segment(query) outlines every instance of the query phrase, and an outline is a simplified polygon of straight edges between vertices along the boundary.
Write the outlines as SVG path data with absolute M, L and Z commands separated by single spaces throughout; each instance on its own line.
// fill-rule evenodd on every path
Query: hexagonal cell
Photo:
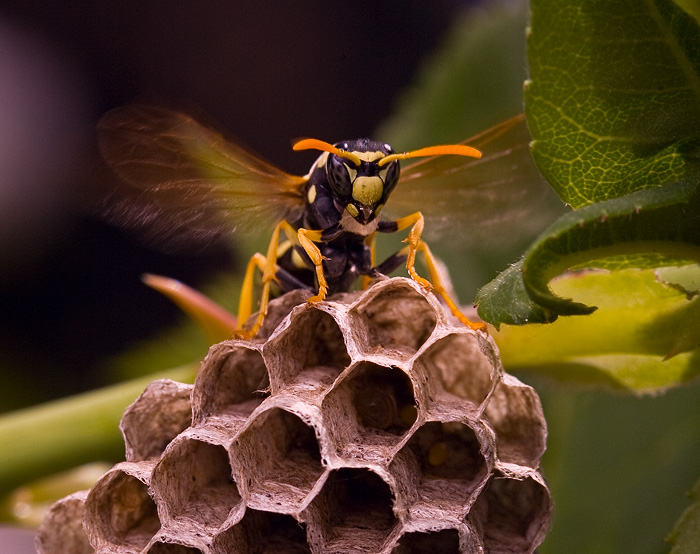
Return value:
M 263 353 L 270 369 L 273 392 L 297 387 L 313 390 L 330 385 L 335 379 L 351 362 L 344 340 L 342 331 L 332 315 L 313 306 L 306 305 L 296 309 L 292 314 L 292 323 L 266 344 Z
M 457 513 L 461 516 L 465 515 L 488 476 L 489 471 L 480 442 L 474 430 L 464 423 L 457 421 L 442 422 L 433 421 L 423 424 L 413 435 L 401 450 L 412 453 L 417 463 L 420 474 L 420 483 L 416 489 L 422 504 L 435 504 L 444 509 Z
M 376 473 L 366 468 L 341 468 L 331 471 L 322 489 L 302 516 L 305 520 L 309 521 L 307 533 L 313 550 L 323 552 L 345 553 L 356 552 L 360 549 L 366 552 L 379 552 L 384 548 L 397 528 L 399 521 L 393 511 L 393 494 L 389 484 Z
M 547 433 L 546 424 L 539 397 L 533 388 L 521 382 L 513 376 L 506 374 L 496 387 L 492 396 L 486 406 L 485 413 L 487 420 L 491 423 L 497 438 L 497 454 L 500 461 L 504 463 L 513 463 L 534 468 L 539 467 L 541 457 L 546 447 L 546 437 Z
M 453 332 L 441 338 L 427 348 L 418 358 L 417 363 L 421 365 L 428 376 L 431 398 L 444 400 L 445 392 L 460 399 L 469 401 L 474 406 L 473 411 L 478 411 L 493 389 L 500 375 L 500 368 L 496 368 L 492 359 L 483 352 L 481 341 L 486 340 L 465 328 L 463 332 Z
M 205 554 L 205 552 L 198 548 L 171 542 L 157 541 L 152 544 L 145 552 L 144 554 Z
M 370 362 L 360 362 L 325 396 L 323 403 L 324 419 L 338 449 L 349 443 L 355 443 L 392 446 L 396 445 L 416 421 L 418 411 L 412 382 L 406 373 L 397 367 L 386 367 Z
M 127 461 L 157 460 L 171 441 L 191 424 L 192 414 L 191 401 L 192 385 L 180 383 L 167 379 L 152 381 L 140 396 L 125 410 L 120 423 L 120 428 L 125 441 Z
M 353 317 L 352 327 L 365 345 L 366 352 L 370 353 L 378 349 L 392 350 L 403 358 L 408 358 L 417 352 L 431 334 L 437 323 L 436 308 L 416 289 L 414 284 L 408 279 L 397 278 L 376 283 L 348 313 Z
M 272 408 L 257 414 L 255 418 L 241 433 L 234 444 L 236 461 L 242 466 L 241 471 L 247 481 L 249 495 L 247 502 L 249 507 L 280 510 L 289 513 L 299 510 L 307 496 L 324 471 L 319 445 L 314 428 L 297 415 L 279 407 Z
M 225 531 L 215 538 L 212 547 L 212 554 L 228 554 L 232 552 L 243 554 L 310 554 L 310 549 L 306 537 L 306 525 L 299 522 L 291 516 L 277 513 L 248 509 L 240 522 Z
M 479 496 L 469 517 L 476 525 L 483 537 L 485 552 L 513 552 L 532 553 L 543 540 L 551 522 L 551 499 L 545 485 L 533 476 L 518 479 L 508 478 L 499 473 L 495 473 Z
M 82 523 L 85 500 L 87 496 L 87 491 L 80 491 L 64 498 L 52 505 L 47 512 L 36 535 L 35 545 L 39 554 L 63 554 L 67 552 L 74 554 L 93 554 L 94 550 L 90 545 Z
M 261 327 L 256 335 L 251 342 L 263 342 L 271 336 L 285 317 L 289 314 L 292 309 L 299 305 L 304 304 L 309 297 L 314 294 L 310 291 L 300 289 L 296 289 L 270 300 L 266 316 Z M 259 314 L 256 311 L 249 319 L 243 327 L 250 328 Z
M 153 464 L 134 464 L 126 462 L 115 466 L 110 470 L 93 486 L 86 499 L 84 516 L 85 526 L 92 545 L 98 550 L 115 546 L 141 551 L 161 527 L 156 506 L 150 495 L 147 483 Z
M 202 529 L 195 526 L 180 526 L 171 528 L 163 527 L 159 533 L 153 537 L 147 548 L 143 550 L 140 554 L 211 554 L 210 545 L 212 538 L 210 534 L 202 532 Z
M 193 421 L 197 424 L 212 415 L 231 415 L 241 419 L 241 424 L 269 394 L 269 377 L 266 365 L 260 353 L 253 344 L 240 341 L 228 341 L 213 346 L 203 363 L 196 380 L 192 399 L 193 407 Z
M 460 538 L 458 530 L 453 528 L 428 531 L 417 531 L 404 533 L 393 550 L 392 554 L 459 554 L 463 551 L 460 548 Z
M 192 438 L 182 436 L 170 445 L 154 470 L 152 484 L 154 496 L 164 513 L 163 522 L 164 526 L 173 527 L 191 522 L 199 527 L 207 529 L 218 529 L 230 516 L 241 509 L 241 497 L 233 478 L 227 451 L 223 446 L 205 442 Z

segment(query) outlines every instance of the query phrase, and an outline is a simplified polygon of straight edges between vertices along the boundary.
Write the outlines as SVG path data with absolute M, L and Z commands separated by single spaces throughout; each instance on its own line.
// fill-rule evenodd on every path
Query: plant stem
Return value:
M 198 366 L 193 364 L 165 371 L 86 393 L 13 412 L 0 417 L 0 497 L 24 483 L 92 461 L 123 459 L 124 445 L 118 426 L 124 409 L 138 397 L 148 384 L 155 379 L 165 378 L 192 383 Z

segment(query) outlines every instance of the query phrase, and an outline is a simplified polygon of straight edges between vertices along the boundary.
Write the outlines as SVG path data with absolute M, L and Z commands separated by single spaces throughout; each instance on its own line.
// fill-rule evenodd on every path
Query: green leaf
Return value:
M 573 267 L 643 268 L 664 265 L 679 265 L 700 259 L 700 196 L 695 185 L 680 184 L 643 190 L 618 198 L 588 206 L 563 216 L 547 229 L 530 248 L 522 261 L 509 269 L 479 291 L 477 298 L 480 316 L 497 327 L 502 323 L 515 324 L 553 321 L 557 315 L 582 315 L 594 312 L 596 300 L 590 306 L 554 295 L 548 286 L 549 281 L 557 275 Z M 614 265 L 605 261 L 605 256 L 615 256 Z
M 533 0 L 528 49 L 531 77 L 526 88 L 526 107 L 533 138 L 533 155 L 540 169 L 563 200 L 579 209 L 562 217 L 545 231 L 526 253 L 520 274 L 511 269 L 479 293 L 480 314 L 494 324 L 555 320 L 557 315 L 585 315 L 595 310 L 595 302 L 588 305 L 553 295 L 547 284 L 553 277 L 573 267 L 651 267 L 700 260 L 700 196 L 697 192 L 700 175 L 700 32 L 690 2 L 680 8 L 670 0 L 621 0 L 614 2 L 589 1 Z M 686 350 L 694 344 L 692 340 L 679 348 Z
M 685 10 L 689 14 L 697 21 L 700 22 L 700 2 L 697 0 L 674 0 L 676 4 Z
M 475 300 L 477 307 L 478 315 L 484 320 L 499 328 L 501 324 L 516 325 L 523 325 L 529 323 L 550 323 L 557 319 L 556 314 L 537 305 L 528 295 L 522 277 L 522 269 L 523 261 L 522 259 L 502 272 L 493 280 L 479 290 Z
M 643 190 L 622 197 L 591 205 L 564 216 L 547 229 L 526 253 L 522 269 L 523 282 L 528 295 L 535 303 L 560 315 L 584 315 L 593 312 L 594 307 L 553 295 L 547 284 L 555 276 L 570 268 L 577 266 L 596 267 L 595 261 L 612 255 L 622 262 L 621 256 L 632 256 L 625 265 L 644 266 L 639 255 L 653 254 L 655 263 L 659 263 L 658 255 L 666 256 L 666 265 L 679 265 L 693 261 L 700 261 L 700 196 L 695 185 L 680 184 Z
M 700 479 L 695 485 L 689 495 L 693 503 L 683 514 L 674 528 L 668 539 L 673 546 L 670 554 L 692 554 L 697 552 L 700 544 Z
M 657 270 L 656 274 L 660 281 L 672 286 L 676 286 L 680 290 L 690 297 L 694 296 L 700 292 L 700 271 L 698 266 L 684 266 L 682 267 L 662 267 Z
M 638 190 L 678 182 L 700 174 L 698 159 L 698 134 L 700 130 L 700 30 L 696 20 L 670 0 L 619 0 L 612 2 L 592 0 L 573 2 L 558 0 L 532 0 L 528 51 L 530 79 L 526 87 L 526 111 L 533 136 L 533 155 L 541 171 L 563 200 L 575 207 L 625 195 Z
M 700 296 L 689 299 L 683 290 L 658 280 L 653 270 L 630 270 L 612 272 L 601 270 L 568 274 L 554 280 L 552 286 L 558 294 L 564 294 L 585 303 L 596 301 L 600 309 L 586 318 L 561 318 L 549 325 L 504 326 L 493 335 L 499 347 L 504 365 L 508 371 L 529 370 L 552 377 L 563 382 L 601 385 L 638 394 L 655 392 L 689 382 L 700 374 Z

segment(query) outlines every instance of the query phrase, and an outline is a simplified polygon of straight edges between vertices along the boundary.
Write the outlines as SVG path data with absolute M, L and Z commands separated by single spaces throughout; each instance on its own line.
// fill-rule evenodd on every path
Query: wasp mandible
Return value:
M 390 273 L 404 263 L 410 277 L 426 288 L 431 288 L 444 299 L 454 316 L 470 328 L 485 331 L 486 325 L 466 318 L 448 294 L 432 252 L 422 238 L 425 220 L 421 208 L 395 219 L 382 217 L 389 197 L 402 191 L 409 196 L 421 190 L 419 206 L 430 206 L 429 196 L 441 197 L 434 189 L 424 188 L 427 182 L 454 196 L 454 205 L 464 205 L 454 192 L 470 186 L 483 197 L 494 184 L 508 182 L 508 178 L 493 178 L 493 164 L 474 166 L 481 156 L 478 146 L 495 146 L 487 160 L 513 155 L 513 148 L 503 149 L 501 142 L 513 143 L 512 134 L 522 134 L 525 124 L 521 115 L 475 137 L 473 146 L 462 144 L 434 146 L 397 154 L 388 144 L 366 139 L 350 140 L 332 144 L 314 139 L 304 139 L 293 145 L 295 150 L 313 149 L 322 152 L 305 176 L 293 176 L 267 163 L 184 114 L 153 106 L 132 105 L 109 111 L 98 123 L 99 146 L 103 159 L 126 184 L 139 190 L 127 204 L 116 202 L 107 207 L 109 218 L 124 224 L 150 225 L 165 235 L 185 226 L 192 233 L 230 232 L 238 229 L 273 230 L 266 254 L 256 253 L 247 265 L 239 302 L 238 319 L 240 328 L 253 313 L 253 292 L 256 269 L 263 274 L 258 316 L 250 329 L 237 329 L 236 336 L 249 339 L 257 333 L 265 317 L 273 281 L 284 291 L 302 288 L 315 292 L 308 302 L 320 302 L 329 295 L 349 290 L 360 276 L 366 286 L 370 278 Z M 377 265 L 375 258 L 376 233 L 392 233 L 408 229 L 407 245 Z M 427 263 L 429 280 L 418 275 L 415 266 L 417 252 L 422 252 Z M 427 158 L 400 171 L 400 161 L 418 157 Z M 443 158 L 469 159 L 465 162 L 442 162 Z M 473 179 L 470 183 L 463 169 L 471 168 Z M 523 141 L 518 138 L 516 150 L 522 154 Z M 443 203 L 445 214 L 451 209 Z

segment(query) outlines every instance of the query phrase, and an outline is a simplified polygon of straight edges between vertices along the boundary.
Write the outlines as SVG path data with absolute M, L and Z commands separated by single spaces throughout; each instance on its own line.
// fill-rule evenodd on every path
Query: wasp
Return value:
M 239 301 L 238 318 L 239 327 L 252 316 L 256 270 L 263 274 L 258 315 L 251 327 L 237 329 L 235 336 L 248 339 L 256 335 L 265 318 L 273 282 L 286 291 L 301 288 L 314 291 L 308 302 L 316 303 L 335 293 L 348 291 L 360 276 L 365 287 L 374 276 L 387 275 L 403 264 L 412 279 L 441 296 L 455 317 L 474 330 L 486 331 L 483 323 L 469 321 L 449 295 L 434 256 L 422 237 L 426 220 L 420 208 L 395 218 L 385 216 L 389 204 L 425 207 L 438 205 L 442 220 L 465 205 L 463 190 L 472 190 L 471 199 L 488 203 L 506 183 L 516 184 L 527 155 L 527 130 L 521 115 L 463 143 L 437 146 L 397 153 L 387 144 L 367 139 L 342 141 L 333 144 L 315 139 L 299 140 L 293 150 L 315 150 L 321 153 L 305 176 L 295 176 L 280 170 L 184 114 L 153 106 L 133 105 L 109 111 L 98 123 L 99 148 L 105 162 L 131 190 L 128 203 L 116 201 L 108 206 L 108 218 L 127 225 L 149 226 L 164 236 L 186 228 L 188 233 L 203 234 L 230 232 L 247 228 L 259 233 L 272 230 L 267 252 L 254 254 L 246 268 Z M 409 229 L 405 246 L 378 264 L 374 258 L 377 233 L 393 233 Z M 424 255 L 430 279 L 418 275 L 415 264 L 418 252 Z M 403 169 L 399 166 L 404 159 L 425 158 Z M 506 161 L 508 169 L 498 176 L 497 164 Z M 517 207 L 519 196 L 511 194 L 510 201 Z

